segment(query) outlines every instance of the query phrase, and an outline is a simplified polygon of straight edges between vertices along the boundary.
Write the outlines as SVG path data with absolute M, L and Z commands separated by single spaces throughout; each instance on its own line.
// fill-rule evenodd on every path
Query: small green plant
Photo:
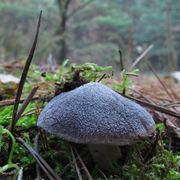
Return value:
M 130 72 L 126 72 L 128 71 L 124 70 L 121 72 L 122 82 L 119 86 L 119 84 L 114 84 L 112 85 L 113 89 L 114 89 L 118 92 L 121 93 L 126 92 L 126 91 L 132 84 L 133 83 L 131 79 L 130 80 L 130 76 L 138 76 L 139 74 L 139 69 L 135 69 Z
M 59 80 L 57 81 L 61 83 L 63 79 L 63 76 L 65 72 L 65 68 L 69 61 L 68 59 L 64 61 L 61 66 L 59 70 L 58 75 L 57 74 L 58 79 L 55 80 Z
M 85 81 L 90 82 L 92 81 L 93 82 L 97 80 L 97 79 L 102 77 L 102 73 L 107 73 L 110 75 L 107 75 L 103 78 L 107 78 L 112 76 L 112 66 L 105 66 L 105 67 L 97 65 L 98 64 L 92 63 L 85 63 L 81 65 L 75 65 L 77 64 L 72 65 L 71 70 L 71 72 L 79 71 L 81 74 L 81 76 Z M 111 72 L 110 74 L 108 73 Z
M 164 123 L 160 123 L 156 124 L 156 129 L 158 129 L 161 133 L 165 131 L 165 127 Z
M 135 145 L 130 150 L 128 161 L 117 169 L 117 174 L 108 177 L 108 179 L 130 179 L 134 180 L 138 179 L 157 180 L 173 180 L 180 179 L 179 166 L 180 168 L 180 155 L 164 148 L 167 146 L 168 141 L 167 137 L 164 137 L 165 131 L 164 123 L 158 123 L 156 126 L 160 133 L 160 137 L 151 157 L 145 162 L 144 160 L 144 156 L 151 145 L 147 142 L 142 143 Z M 39 82 L 40 77 L 44 84 L 50 84 L 54 89 L 54 82 L 57 82 L 63 85 L 64 82 L 73 81 L 73 76 L 76 71 L 80 72 L 80 78 L 86 82 L 97 81 L 105 74 L 105 78 L 112 76 L 112 66 L 103 67 L 93 63 L 87 63 L 80 65 L 76 65 L 74 64 L 67 67 L 68 60 L 66 60 L 56 72 L 50 73 L 48 72 L 44 78 L 41 77 L 41 72 L 34 69 L 30 75 L 25 87 L 25 90 L 28 94 L 31 89 L 32 83 Z M 18 173 L 20 167 L 24 167 L 24 171 L 31 169 L 35 164 L 35 160 L 27 150 L 15 141 L 14 136 L 8 131 L 7 127 L 12 116 L 12 106 L 7 106 L 0 109 L 0 155 L 5 158 L 8 147 L 6 142 L 8 137 L 10 138 L 13 144 L 7 161 L 2 158 L 0 170 L 0 173 L 5 173 L 11 170 Z M 20 132 L 20 137 L 33 146 L 32 140 L 37 132 L 37 128 L 32 128 L 29 130 L 30 127 L 35 127 L 37 119 L 35 112 L 37 106 L 34 102 L 29 104 L 22 117 L 17 121 L 16 132 Z M 61 155 L 65 161 L 72 161 L 69 153 L 68 146 L 61 141 L 57 143 L 57 140 L 52 138 L 48 140 L 50 146 L 47 152 L 40 151 L 48 160 L 52 158 L 53 159 L 52 164 L 50 163 L 58 174 L 60 174 L 64 168 L 65 163 L 57 158 L 59 150 L 62 150 Z M 140 70 L 136 69 L 128 73 L 124 69 L 121 73 L 122 80 L 121 84 L 116 83 L 112 85 L 115 90 L 121 93 L 126 92 L 132 84 L 131 76 L 137 76 Z M 76 177 L 76 172 L 73 163 L 65 178 L 72 178 Z M 91 173 L 95 179 L 99 179 L 99 172 L 97 168 L 95 168 Z M 32 178 L 30 174 L 24 178 Z M 14 162 L 18 162 L 18 165 Z
M 10 131 L 2 126 L 0 126 L 0 150 L 1 152 L 1 147 L 3 143 L 2 142 L 2 138 L 4 134 L 5 136 L 5 134 L 9 136 L 11 140 L 12 143 L 11 148 L 9 155 L 7 164 L 1 167 L 0 168 L 0 173 L 3 173 L 10 169 L 15 169 L 18 173 L 19 168 L 18 165 L 12 162 L 13 155 L 15 148 L 15 146 L 16 142 L 14 137 Z M 17 172 L 15 175 L 16 177 Z

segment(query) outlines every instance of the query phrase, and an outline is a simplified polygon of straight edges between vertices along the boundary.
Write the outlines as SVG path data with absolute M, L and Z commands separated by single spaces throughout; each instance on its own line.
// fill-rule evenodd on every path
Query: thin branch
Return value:
M 103 74 L 97 82 L 103 81 L 101 80 L 104 79 L 106 75 L 107 74 Z
M 38 21 L 36 33 L 34 41 L 32 46 L 28 57 L 22 73 L 19 85 L 16 96 L 15 101 L 13 112 L 11 125 L 10 128 L 11 133 L 13 133 L 15 128 L 16 122 L 16 117 L 18 109 L 19 103 L 20 97 L 21 99 L 22 92 L 25 82 L 27 75 L 31 62 L 33 58 L 34 53 L 36 46 L 38 38 L 40 26 L 41 21 L 42 11 L 40 11 L 39 19 Z
M 169 107 L 173 107 L 180 106 L 180 101 L 176 102 L 164 104 L 164 106 Z
M 108 179 L 102 170 L 98 168 L 98 170 L 101 174 L 105 180 L 109 180 Z
M 61 177 L 64 176 L 64 175 L 68 169 L 70 169 L 71 166 L 73 162 L 69 162 L 71 163 L 66 164 L 61 171 L 59 176 Z
M 44 150 L 47 150 L 48 149 L 48 145 L 47 136 L 45 130 L 41 128 L 39 128 L 40 136 Z
M 80 170 L 76 161 L 75 155 L 74 154 L 72 146 L 70 145 L 72 157 L 73 159 L 73 161 L 75 165 L 76 170 L 78 177 L 79 180 L 83 180 L 82 176 L 81 175 Z
M 38 144 L 39 140 L 39 133 L 37 133 L 36 137 L 35 135 L 34 144 L 35 149 L 39 154 L 39 148 L 38 146 L 39 142 Z M 39 180 L 41 177 L 40 169 L 38 163 L 36 165 L 36 179 Z
M 0 101 L 0 108 L 6 106 L 10 106 L 15 104 L 15 99 L 8 99 L 10 100 L 6 100 Z M 42 97 L 36 96 L 31 99 L 31 101 L 35 101 L 39 100 L 43 101 L 47 101 L 51 100 L 54 96 L 53 94 L 49 95 L 48 93 L 48 97 Z M 19 104 L 24 102 L 24 101 L 27 99 L 23 98 L 19 100 Z
M 0 108 L 6 106 L 10 106 L 15 104 L 15 99 L 8 99 L 10 100 L 6 100 L 0 101 Z M 42 98 L 36 97 L 32 98 L 31 101 L 33 101 L 41 99 Z M 19 103 L 23 103 L 26 99 L 22 98 L 24 99 L 20 99 L 19 102 Z
M 17 138 L 17 140 L 16 138 L 17 142 L 24 146 L 31 154 L 35 159 L 41 168 L 48 177 L 51 180 L 62 180 L 54 171 L 42 157 L 29 145 L 21 138 Z
M 140 55 L 130 67 L 129 70 L 132 70 L 143 58 L 153 47 L 153 45 L 151 45 Z
M 93 180 L 92 176 L 90 175 L 89 171 L 83 161 L 76 149 L 75 148 L 75 152 L 81 164 L 84 169 L 89 180 Z
M 27 98 L 23 103 L 19 111 L 17 112 L 16 119 L 17 121 L 19 119 L 26 108 L 30 102 L 37 91 L 38 87 L 34 87 Z
M 158 75 L 153 67 L 149 62 L 148 65 L 150 69 L 153 73 L 163 88 L 168 96 L 171 100 L 174 100 L 174 98 L 169 91 L 167 86 L 166 85 L 161 79 Z
M 167 114 L 174 117 L 180 118 L 180 113 L 172 111 L 168 109 L 161 106 L 156 105 L 148 103 L 149 102 L 145 102 L 133 97 L 129 96 L 123 95 L 125 97 L 135 101 L 140 104 L 147 107 L 155 110 L 159 112 Z
M 149 98 L 140 92 L 135 89 L 129 88 L 128 89 L 143 97 L 144 99 L 152 104 L 155 104 L 155 102 L 154 102 Z

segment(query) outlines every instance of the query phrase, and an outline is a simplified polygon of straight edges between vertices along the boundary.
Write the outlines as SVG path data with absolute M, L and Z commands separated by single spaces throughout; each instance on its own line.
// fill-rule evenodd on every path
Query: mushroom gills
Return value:
M 122 153 L 120 148 L 119 147 L 119 146 L 110 145 L 94 144 L 88 144 L 88 148 L 94 161 L 98 166 L 101 169 L 107 172 L 113 170 L 118 164 L 119 161 L 122 157 Z

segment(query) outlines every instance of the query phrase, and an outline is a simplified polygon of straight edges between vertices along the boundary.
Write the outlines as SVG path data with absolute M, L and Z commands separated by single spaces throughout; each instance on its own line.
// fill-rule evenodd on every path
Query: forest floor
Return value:
M 130 98 L 146 108 L 149 111 L 156 123 L 157 134 L 153 141 L 149 142 L 141 142 L 131 147 L 128 153 L 126 161 L 120 165 L 116 165 L 111 173 L 107 173 L 97 167 L 92 160 L 90 153 L 85 145 L 81 145 L 75 146 L 39 130 L 36 125 L 39 114 L 42 108 L 54 95 L 57 90 L 55 83 L 62 82 L 58 86 L 62 89 L 61 85 L 65 82 L 73 81 L 74 72 L 81 69 L 81 77 L 85 82 L 102 80 L 101 82 L 116 90 L 127 80 L 117 80 L 117 77 L 114 78 L 109 71 L 109 67 L 101 67 L 90 63 L 74 67 L 63 65 L 53 72 L 49 72 L 43 73 L 34 65 L 30 68 L 23 91 L 22 98 L 27 100 L 27 106 L 24 111 L 21 105 L 18 111 L 22 110 L 16 124 L 15 128 L 13 132 L 9 127 L 12 123 L 12 118 L 16 95 L 18 86 L 16 82 L 7 83 L 0 81 L 0 98 L 1 96 L 0 106 L 0 179 L 15 176 L 22 179 L 33 179 L 37 178 L 52 179 L 127 179 L 169 179 L 175 180 L 180 179 L 180 95 L 180 84 L 175 83 L 172 79 L 166 79 L 158 77 L 148 77 L 144 75 L 140 75 L 130 78 L 132 82 L 122 87 L 126 89 L 126 95 Z M 15 65 L 5 66 L 2 72 L 11 73 L 20 76 L 22 71 L 21 65 L 18 71 Z M 35 87 L 35 97 L 27 98 L 28 94 L 31 94 Z M 105 72 L 108 74 L 103 76 Z M 38 85 L 38 91 L 36 88 Z

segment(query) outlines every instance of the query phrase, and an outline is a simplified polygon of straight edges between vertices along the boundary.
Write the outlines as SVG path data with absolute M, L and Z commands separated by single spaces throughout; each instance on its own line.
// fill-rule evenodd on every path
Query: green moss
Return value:
M 148 152 L 152 146 L 150 143 L 146 142 L 139 143 L 134 146 L 129 148 L 130 149 L 128 155 L 127 160 L 123 166 L 119 166 L 114 167 L 114 175 L 110 175 L 107 179 L 117 179 L 122 180 L 126 179 L 135 180 L 175 180 L 180 179 L 180 153 L 173 153 L 172 151 L 165 149 L 165 148 L 168 143 L 168 139 L 164 137 L 165 128 L 163 122 L 155 126 L 159 130 L 161 139 L 159 139 L 155 149 L 152 154 L 150 158 L 145 162 L 145 158 Z M 77 178 L 77 174 L 72 160 L 71 154 L 69 150 L 69 145 L 60 140 L 47 138 L 48 143 L 49 147 L 48 147 L 47 151 L 42 151 L 43 149 L 41 145 L 39 147 L 42 155 L 50 164 L 57 173 L 60 174 L 64 168 L 63 159 L 71 164 L 70 165 L 69 169 L 65 175 L 64 179 L 73 178 L 71 179 Z M 48 74 L 44 80 L 47 82 L 51 81 L 56 82 L 71 81 L 75 70 L 80 70 L 82 78 L 87 81 L 97 81 L 105 72 L 109 74 L 105 77 L 110 77 L 112 71 L 111 67 L 102 67 L 92 63 L 86 63 L 79 66 L 77 65 L 73 65 L 65 69 L 66 61 L 61 67 L 61 69 L 55 74 Z M 31 154 L 22 146 L 16 143 L 14 152 L 13 161 L 25 169 L 32 169 L 32 165 L 34 165 L 35 161 Z M 37 118 L 35 112 L 37 104 L 33 102 L 29 104 L 25 111 L 23 116 L 18 120 L 16 128 L 19 129 L 29 128 L 35 126 L 36 126 Z M 128 89 L 132 82 L 129 78 L 129 75 L 136 75 L 137 71 L 128 72 L 122 71 L 122 83 L 118 84 L 112 85 L 114 89 L 122 93 L 124 89 Z M 7 127 L 10 123 L 12 116 L 13 106 L 9 106 L 0 108 L 0 123 L 3 127 Z M 28 143 L 33 147 L 32 143 L 35 136 L 38 130 L 34 129 L 36 130 L 24 132 L 17 135 L 24 139 Z M 7 137 L 0 137 L 0 155 L 5 159 L 7 155 L 6 153 L 8 148 Z M 99 171 L 97 167 L 95 167 L 90 169 L 90 172 L 94 179 L 102 179 Z M 31 75 L 29 81 L 30 82 L 37 82 L 40 76 L 40 72 L 36 72 L 31 80 Z M 30 83 L 26 83 L 25 91 L 23 91 L 28 93 L 31 89 Z M 82 174 L 84 179 L 85 174 Z
M 34 113 L 36 107 L 35 103 L 30 103 L 26 109 L 24 113 L 24 116 L 19 119 L 16 125 L 17 125 L 17 127 L 27 128 L 30 127 L 37 125 L 36 124 L 37 119 Z M 12 116 L 13 107 L 11 106 L 7 107 L 5 107 L 0 109 L 0 125 L 4 126 L 8 126 L 10 123 Z M 30 113 L 30 115 L 27 114 Z M 31 113 L 32 111 L 32 115 Z
M 150 160 L 145 163 L 144 161 L 142 153 L 144 149 L 144 145 L 136 145 L 133 149 L 129 154 L 128 163 L 123 167 L 122 171 L 122 175 L 124 179 L 130 179 L 134 180 L 138 179 L 147 180 L 164 180 L 179 179 L 180 177 L 179 169 L 180 157 L 178 154 L 174 154 L 173 152 L 168 150 L 164 148 L 162 141 L 160 140 L 157 145 L 155 154 L 154 155 Z

